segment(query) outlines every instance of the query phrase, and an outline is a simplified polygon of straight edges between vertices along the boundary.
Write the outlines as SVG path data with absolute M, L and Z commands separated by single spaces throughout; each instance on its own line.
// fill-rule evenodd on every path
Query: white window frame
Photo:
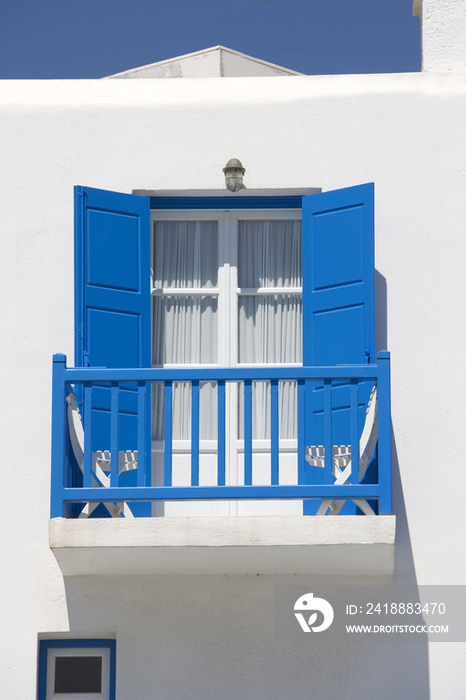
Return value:
M 115 640 L 76 640 L 60 639 L 58 640 L 43 640 L 39 643 L 45 647 L 39 652 L 42 659 L 39 671 L 39 700 L 115 700 L 115 679 L 110 677 L 114 670 Z M 101 657 L 102 662 L 101 693 L 56 693 L 54 689 L 55 683 L 55 662 L 57 657 Z M 44 678 L 40 678 L 43 673 Z
M 227 209 L 187 209 L 151 210 L 151 266 L 153 261 L 154 225 L 156 221 L 218 221 L 218 279 L 216 288 L 186 289 L 186 294 L 200 294 L 218 297 L 218 362 L 215 364 L 163 365 L 168 368 L 179 367 L 245 367 L 302 366 L 302 362 L 281 364 L 260 363 L 248 364 L 238 362 L 238 297 L 244 294 L 258 295 L 271 294 L 302 294 L 302 288 L 274 288 L 240 289 L 238 285 L 238 222 L 244 220 L 302 220 L 302 209 Z M 226 429 L 227 455 L 227 483 L 234 484 L 238 483 L 238 469 L 230 467 L 237 464 L 237 456 L 244 452 L 244 440 L 237 438 L 237 386 L 227 382 L 226 389 L 226 402 L 228 419 Z M 293 439 L 280 439 L 279 446 L 280 452 L 295 452 L 297 448 L 297 440 Z M 215 453 L 217 449 L 217 440 L 200 440 L 199 447 L 201 453 Z M 187 440 L 173 440 L 173 450 L 179 453 L 189 453 L 191 449 L 191 441 Z M 253 439 L 253 452 L 270 451 L 270 440 Z M 173 294 L 173 289 L 162 290 L 154 287 L 153 271 L 151 268 L 151 297 L 163 294 Z M 153 441 L 152 445 L 153 452 L 163 452 L 163 441 Z

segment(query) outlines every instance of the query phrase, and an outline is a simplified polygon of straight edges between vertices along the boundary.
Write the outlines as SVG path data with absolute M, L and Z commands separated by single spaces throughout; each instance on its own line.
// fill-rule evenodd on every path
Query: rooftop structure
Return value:
M 132 69 L 109 76 L 108 78 L 128 79 L 151 78 L 190 78 L 273 77 L 296 76 L 303 74 L 242 53 L 233 49 L 219 45 L 184 55 L 175 57 Z

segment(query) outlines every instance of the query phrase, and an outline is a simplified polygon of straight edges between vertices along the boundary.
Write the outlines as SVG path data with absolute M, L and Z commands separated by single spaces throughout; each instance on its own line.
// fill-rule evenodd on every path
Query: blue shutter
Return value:
M 75 306 L 76 328 L 75 361 L 77 366 L 118 368 L 151 367 L 150 304 L 150 207 L 148 198 L 84 187 L 75 187 Z M 120 388 L 119 450 L 137 450 L 137 387 Z M 92 450 L 110 449 L 110 388 L 96 386 L 93 391 Z M 137 476 L 135 471 L 120 475 L 120 481 L 128 485 Z M 145 503 L 138 515 L 147 514 L 147 507 Z M 150 414 L 150 396 L 146 405 Z M 150 420 L 148 416 L 148 447 Z M 132 506 L 134 513 L 139 508 Z
M 374 187 L 372 183 L 303 197 L 303 365 L 330 365 L 375 362 L 374 335 Z M 350 444 L 349 409 L 349 385 L 341 383 L 332 387 L 332 441 L 335 445 Z M 306 387 L 306 445 L 323 444 L 323 385 L 309 383 Z M 372 387 L 363 383 L 359 384 L 360 419 L 360 433 L 364 424 L 365 408 Z M 323 470 L 307 465 L 306 474 L 308 483 L 322 483 Z M 304 514 L 316 513 L 319 502 L 305 501 Z M 356 513 L 354 504 L 347 502 L 341 513 Z

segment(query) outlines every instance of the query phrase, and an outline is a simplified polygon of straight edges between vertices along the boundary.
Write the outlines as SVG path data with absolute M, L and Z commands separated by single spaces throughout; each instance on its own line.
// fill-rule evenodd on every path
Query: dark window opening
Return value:
M 100 693 L 102 689 L 102 656 L 81 656 L 73 657 L 69 656 L 61 657 L 57 656 L 55 660 L 55 674 L 54 693 Z

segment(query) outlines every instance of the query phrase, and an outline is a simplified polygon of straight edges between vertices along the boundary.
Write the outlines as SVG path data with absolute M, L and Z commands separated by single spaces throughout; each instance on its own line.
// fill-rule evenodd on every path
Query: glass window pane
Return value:
M 63 657 L 57 656 L 55 659 L 55 670 L 54 693 L 100 693 L 102 682 L 102 656 L 76 656 L 78 657 L 67 656 Z
M 217 364 L 218 351 L 217 332 L 218 323 L 217 314 L 217 298 L 209 296 L 186 296 L 172 296 L 154 297 L 153 311 L 152 338 L 153 365 L 172 364 Z
M 218 279 L 218 221 L 167 221 L 154 223 L 153 266 L 155 288 L 210 288 L 217 287 Z
M 254 288 L 263 287 L 300 287 L 302 278 L 301 245 L 301 221 L 240 221 L 238 231 L 238 287 Z
M 271 403 L 270 382 L 252 382 L 252 439 L 270 439 L 271 433 Z M 278 383 L 279 389 L 279 438 L 284 439 L 296 439 L 297 435 L 297 383 L 293 381 L 282 381 Z M 244 439 L 244 383 L 238 383 L 238 439 Z
M 172 412 L 172 424 L 173 440 L 189 440 L 191 436 L 191 383 L 179 383 L 173 383 Z M 200 383 L 199 410 L 199 434 L 201 440 L 217 440 L 217 384 L 212 382 Z M 152 440 L 164 440 L 164 388 L 162 384 L 152 384 Z
M 238 298 L 238 362 L 243 363 L 300 363 L 302 359 L 302 304 L 300 295 L 245 295 Z

